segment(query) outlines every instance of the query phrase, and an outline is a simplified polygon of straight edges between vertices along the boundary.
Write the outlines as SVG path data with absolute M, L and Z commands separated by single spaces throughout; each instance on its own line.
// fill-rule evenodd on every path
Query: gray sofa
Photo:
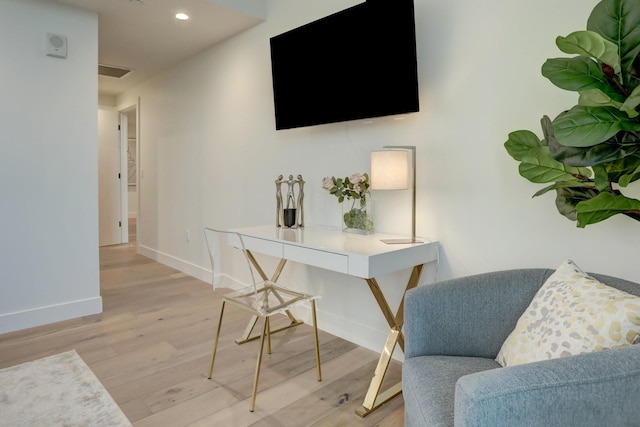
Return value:
M 540 287 L 554 271 L 546 269 L 521 269 L 489 273 L 441 282 L 416 288 L 407 293 L 405 303 L 405 358 L 402 375 L 405 410 L 405 426 L 437 427 L 442 426 L 505 427 L 528 426 L 581 426 L 640 426 L 640 345 L 502 368 L 494 359 L 508 336 Z M 640 285 L 613 277 L 591 274 L 601 282 L 636 295 L 640 295 Z

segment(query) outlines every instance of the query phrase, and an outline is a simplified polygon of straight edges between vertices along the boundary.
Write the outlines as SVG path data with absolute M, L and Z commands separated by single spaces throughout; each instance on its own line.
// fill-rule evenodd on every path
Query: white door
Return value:
M 121 168 L 121 141 L 119 127 L 119 115 L 118 111 L 113 111 L 98 109 L 99 156 L 99 245 L 102 246 L 123 243 L 122 235 Z

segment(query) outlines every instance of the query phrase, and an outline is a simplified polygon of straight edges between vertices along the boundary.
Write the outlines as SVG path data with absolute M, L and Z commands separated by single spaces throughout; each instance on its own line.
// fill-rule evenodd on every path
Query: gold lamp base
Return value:
M 424 243 L 424 242 L 414 239 L 381 239 L 381 241 L 387 244 L 405 244 L 420 243 Z

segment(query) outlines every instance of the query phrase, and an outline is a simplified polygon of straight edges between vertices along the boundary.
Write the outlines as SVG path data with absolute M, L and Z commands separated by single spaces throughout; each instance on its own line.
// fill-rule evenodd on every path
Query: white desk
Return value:
M 381 393 L 380 389 L 394 350 L 397 343 L 404 351 L 404 338 L 402 333 L 404 296 L 395 314 L 390 308 L 375 278 L 383 275 L 410 268 L 412 272 L 403 292 L 405 292 L 418 284 L 424 264 L 437 261 L 438 257 L 438 242 L 427 241 L 423 243 L 403 244 L 384 244 L 380 239 L 404 237 L 382 234 L 362 235 L 343 232 L 334 228 L 308 226 L 297 229 L 285 229 L 272 226 L 257 226 L 231 230 L 241 235 L 250 258 L 265 280 L 268 278 L 253 256 L 251 252 L 261 253 L 280 258 L 280 263 L 270 279 L 276 282 L 287 260 L 363 278 L 368 284 L 390 327 L 390 332 L 363 403 L 355 412 L 360 416 L 365 416 L 401 392 L 402 387 L 400 382 Z M 243 341 L 247 341 L 254 325 L 249 325 L 243 337 Z M 293 325 L 299 323 L 290 315 Z

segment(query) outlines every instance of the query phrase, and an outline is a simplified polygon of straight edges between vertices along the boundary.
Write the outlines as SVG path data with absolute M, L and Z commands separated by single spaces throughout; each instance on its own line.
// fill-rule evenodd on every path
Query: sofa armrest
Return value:
M 640 345 L 579 355 L 481 372 L 461 377 L 456 384 L 455 399 L 455 427 L 502 427 L 524 425 L 531 427 L 562 426 L 625 426 L 638 425 L 640 418 L 640 406 L 638 402 L 640 394 Z
M 503 342 L 516 325 L 518 319 L 529 304 L 540 287 L 553 271 L 546 269 L 520 269 L 487 273 L 460 278 L 418 287 L 407 292 L 404 311 L 405 357 L 432 355 L 445 355 L 495 358 Z

